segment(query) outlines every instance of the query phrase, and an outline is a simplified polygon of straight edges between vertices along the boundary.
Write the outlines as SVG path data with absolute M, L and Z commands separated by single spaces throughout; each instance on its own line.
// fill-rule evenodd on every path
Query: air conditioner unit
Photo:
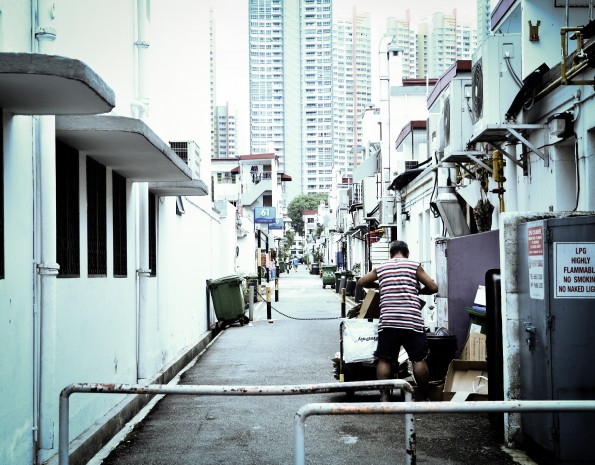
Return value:
M 515 79 L 515 74 L 519 80 L 521 76 L 521 34 L 491 35 L 485 40 L 473 55 L 471 79 L 471 102 L 473 126 L 473 137 L 478 136 L 484 130 L 487 125 L 497 125 L 506 123 L 505 114 L 520 88 Z
M 434 154 L 437 154 L 438 161 L 442 160 L 444 149 L 443 137 L 442 122 L 442 113 L 430 113 L 427 120 L 427 132 L 429 152 L 428 157 L 434 158 Z
M 472 86 L 470 77 L 459 77 L 453 79 L 443 93 L 441 105 L 441 125 L 440 130 L 443 136 L 443 154 L 446 157 L 454 153 L 459 153 L 466 150 L 468 142 L 472 135 L 473 129 L 473 122 L 469 102 Z
M 193 141 L 170 141 L 169 144 L 173 151 L 188 165 L 192 172 L 192 180 L 200 180 L 200 147 Z
M 395 197 L 386 197 L 381 200 L 380 207 L 380 217 L 379 222 L 382 224 L 395 224 Z

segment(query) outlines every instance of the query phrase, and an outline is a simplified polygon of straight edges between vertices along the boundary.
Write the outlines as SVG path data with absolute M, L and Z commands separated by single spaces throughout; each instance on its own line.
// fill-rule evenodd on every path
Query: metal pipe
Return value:
M 272 319 L 271 302 L 271 297 L 270 286 L 267 281 L 266 290 L 266 299 L 267 315 L 267 319 L 270 321 Z
M 61 391 L 59 399 L 59 465 L 69 465 L 69 398 L 74 393 L 111 394 L 162 394 L 195 395 L 244 396 L 289 395 L 300 395 L 318 393 L 345 392 L 351 390 L 375 390 L 381 388 L 390 388 L 402 390 L 406 394 L 406 399 L 411 397 L 414 391 L 412 386 L 408 382 L 398 379 L 384 380 L 328 383 L 316 384 L 287 385 L 253 386 L 199 385 L 154 385 L 120 384 L 82 383 L 71 384 Z
M 275 302 L 278 302 L 279 300 L 279 279 L 277 276 L 275 279 Z
M 555 400 L 551 401 L 476 401 L 454 402 L 414 402 L 408 401 L 401 403 L 353 403 L 349 404 L 337 403 L 313 403 L 302 406 L 295 414 L 295 465 L 305 465 L 305 420 L 312 415 L 343 415 L 366 414 L 417 414 L 456 413 L 505 412 L 576 412 L 595 411 L 595 401 L 564 401 Z M 416 463 L 415 449 L 406 448 L 407 455 L 405 463 L 410 464 Z M 415 444 L 415 433 L 406 428 L 407 444 Z M 406 416 L 406 424 L 410 424 Z
M 255 285 L 250 285 L 249 288 L 249 320 L 253 322 L 254 306 Z

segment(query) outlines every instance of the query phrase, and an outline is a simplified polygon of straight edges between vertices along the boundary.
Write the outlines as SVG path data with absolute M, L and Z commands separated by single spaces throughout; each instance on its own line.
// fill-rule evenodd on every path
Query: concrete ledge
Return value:
M 78 437 L 70 443 L 69 465 L 85 465 L 136 415 L 150 402 L 154 395 L 144 394 L 129 395 Z M 170 381 L 192 361 L 214 338 L 217 332 L 209 330 L 205 333 L 200 341 L 176 360 L 171 363 L 158 373 L 153 379 L 149 380 L 146 384 L 166 384 Z M 58 453 L 44 463 L 48 465 L 58 465 Z
M 81 61 L 65 57 L 51 55 L 28 53 L 0 53 L 0 106 L 15 114 L 38 115 L 78 115 L 99 114 L 111 111 L 115 105 L 115 93 L 94 71 Z

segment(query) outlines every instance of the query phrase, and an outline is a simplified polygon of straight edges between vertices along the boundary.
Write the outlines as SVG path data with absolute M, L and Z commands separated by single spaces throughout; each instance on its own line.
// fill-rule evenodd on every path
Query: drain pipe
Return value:
M 40 246 L 37 266 L 39 295 L 34 296 L 34 300 L 39 302 L 39 308 L 35 302 L 34 314 L 35 322 L 36 352 L 35 369 L 39 371 L 34 375 L 37 383 L 34 402 L 34 416 L 37 415 L 36 434 L 36 460 L 41 463 L 45 458 L 44 451 L 50 454 L 54 446 L 54 428 L 58 413 L 58 405 L 55 401 L 56 384 L 55 375 L 55 363 L 57 332 L 56 323 L 56 279 L 59 269 L 56 254 L 56 211 L 55 116 L 33 117 L 35 147 L 34 152 L 37 179 L 35 179 L 36 196 L 39 200 L 39 214 L 34 216 L 34 221 L 40 221 L 34 226 L 37 236 L 36 243 Z M 48 0 L 38 0 L 32 3 L 33 12 L 34 36 L 32 47 L 40 54 L 51 54 L 56 36 L 54 25 L 55 13 L 55 4 Z
M 147 322 L 148 306 L 148 281 L 151 275 L 151 271 L 149 267 L 149 195 L 147 182 L 137 182 L 139 237 L 139 267 L 137 271 L 137 352 L 136 356 L 137 374 L 137 380 L 146 378 L 150 376 L 142 354 L 147 354 L 145 348 L 149 338 Z M 148 53 L 149 45 L 148 39 L 149 19 L 149 13 L 146 0 L 136 0 L 137 12 L 136 19 L 137 39 L 135 43 L 136 51 L 136 99 L 132 106 L 133 115 L 142 121 L 148 117 L 148 105 L 149 107 L 147 76 Z
M 403 207 L 402 202 L 402 196 L 400 190 L 395 190 L 395 203 L 397 230 L 397 238 L 391 238 L 389 241 L 397 239 L 398 240 L 405 241 L 403 230 L 403 223 L 401 213 Z

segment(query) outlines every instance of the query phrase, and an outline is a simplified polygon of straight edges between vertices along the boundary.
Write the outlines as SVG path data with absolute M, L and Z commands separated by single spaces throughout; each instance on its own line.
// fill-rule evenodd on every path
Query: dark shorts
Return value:
M 417 362 L 425 360 L 429 353 L 426 334 L 410 330 L 391 328 L 385 328 L 378 333 L 378 342 L 376 351 L 374 352 L 374 356 L 380 358 L 388 360 L 397 360 L 401 346 L 403 346 L 407 353 L 411 362 Z

